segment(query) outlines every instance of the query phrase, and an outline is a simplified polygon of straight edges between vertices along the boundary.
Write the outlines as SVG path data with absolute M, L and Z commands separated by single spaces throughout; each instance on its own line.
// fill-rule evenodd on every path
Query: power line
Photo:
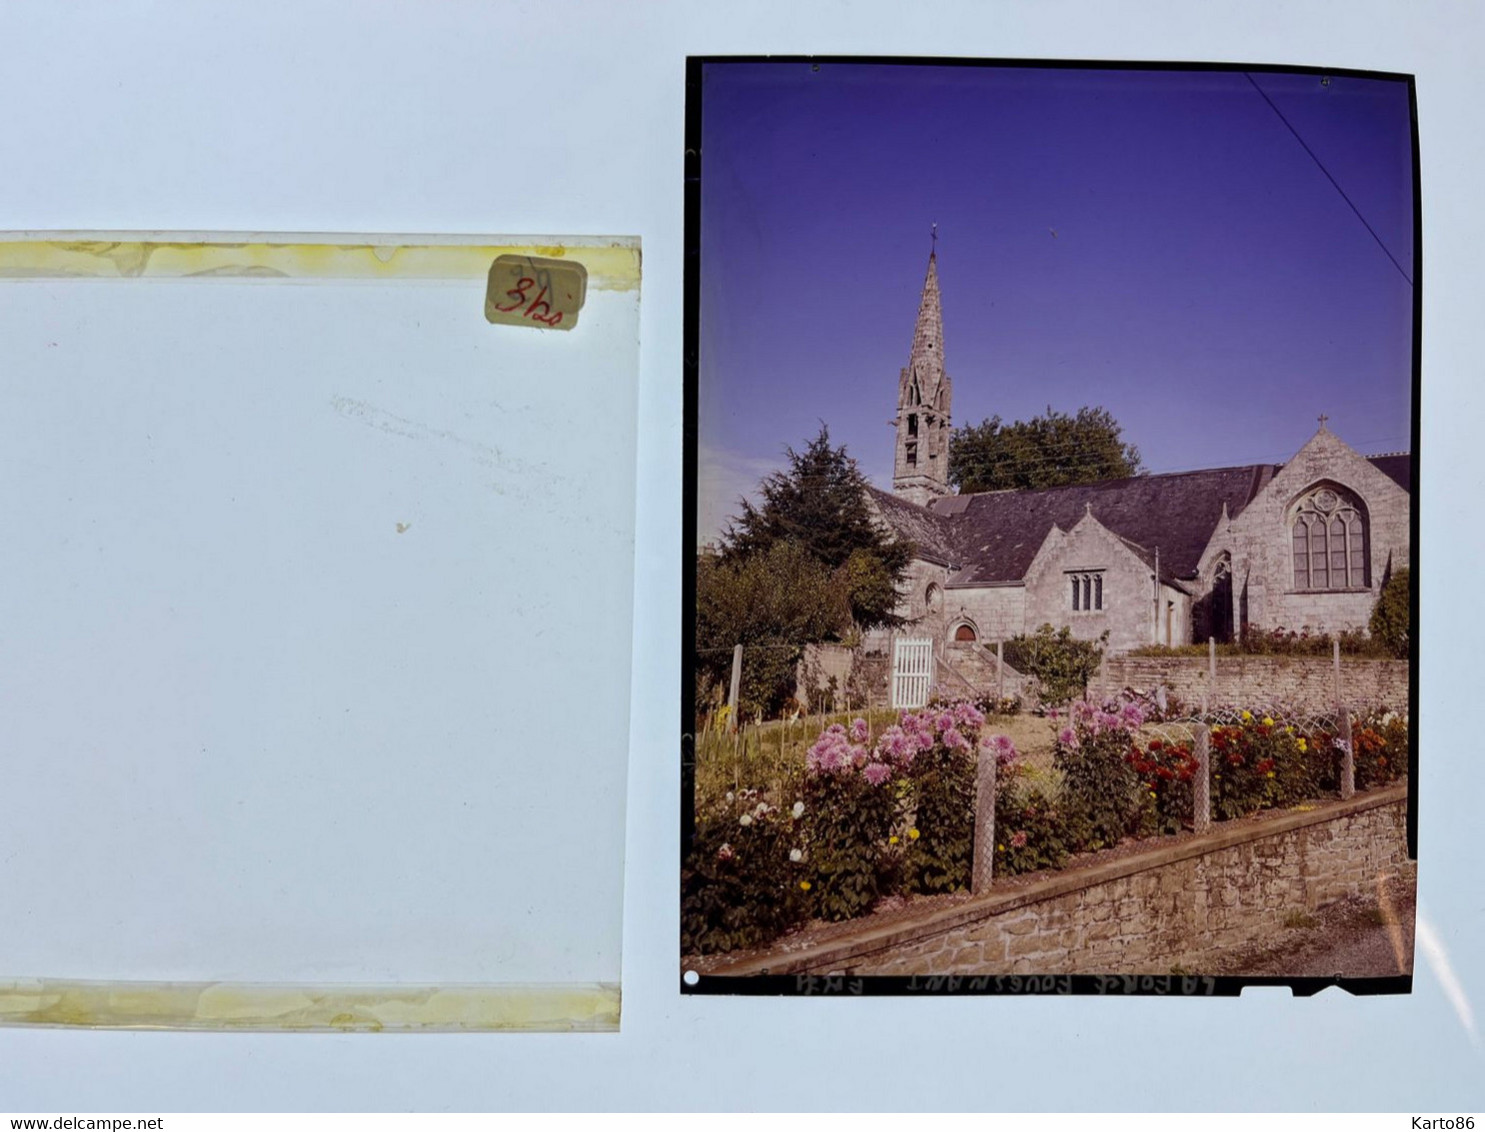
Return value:
M 1259 85 L 1250 73 L 1244 72 L 1250 83 L 1284 124 L 1362 223 L 1381 249 L 1411 288 L 1414 283 L 1358 208 L 1293 125 L 1288 120 L 1273 101 Z

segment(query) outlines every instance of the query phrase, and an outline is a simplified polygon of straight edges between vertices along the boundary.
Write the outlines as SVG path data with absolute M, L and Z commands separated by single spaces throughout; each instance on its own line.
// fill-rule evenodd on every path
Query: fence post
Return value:
M 1350 714 L 1344 702 L 1339 637 L 1333 639 L 1333 661 L 1335 688 L 1335 699 L 1340 739 L 1344 745 L 1341 771 L 1340 796 L 1344 799 L 1352 798 L 1355 790 L 1355 765 Z
M 997 640 L 996 645 L 997 675 L 997 697 L 1002 703 L 1005 699 L 1004 680 L 1003 641 Z
M 738 729 L 738 706 L 743 649 L 742 644 L 735 644 L 733 656 L 728 702 L 729 708 L 729 727 L 735 734 Z
M 992 884 L 995 843 L 995 803 L 998 755 L 993 749 L 982 748 L 978 751 L 975 802 L 974 849 L 971 883 L 972 892 L 978 894 L 989 890 Z
M 1208 685 L 1207 690 L 1208 710 L 1216 704 L 1216 665 L 1215 636 L 1209 636 L 1209 652 Z
M 1199 723 L 1195 739 L 1195 752 L 1197 767 L 1193 782 L 1193 828 L 1199 834 L 1209 831 L 1211 820 L 1210 787 L 1210 726 L 1204 717 Z

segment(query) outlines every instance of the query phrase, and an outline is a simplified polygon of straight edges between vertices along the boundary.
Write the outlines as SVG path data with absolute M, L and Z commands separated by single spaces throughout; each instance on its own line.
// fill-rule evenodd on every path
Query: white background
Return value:
M 626 726 L 593 736 L 570 726 L 575 698 L 592 719 L 628 719 L 631 579 L 638 294 L 591 287 L 577 332 L 527 333 L 486 323 L 483 271 L 464 281 L 0 280 L 0 506 L 10 530 L 0 547 L 0 780 L 13 803 L 0 827 L 1 976 L 288 983 L 614 982 L 620 976 Z
M 1235 1001 L 682 999 L 677 992 L 677 768 L 683 74 L 686 53 L 800 52 L 1236 61 L 1370 68 L 1418 73 L 1422 130 L 1425 413 L 1422 485 L 1421 903 L 1478 1017 L 1485 1002 L 1478 816 L 1485 783 L 1476 731 L 1482 539 L 1472 514 L 1484 473 L 1477 433 L 1479 346 L 1482 10 L 1477 3 L 821 3 L 758 3 L 727 10 L 674 3 L 296 3 L 282 5 L 9 3 L 0 10 L 5 127 L 0 132 L 0 227 L 639 234 L 644 240 L 635 687 L 628 811 L 623 1033 L 591 1036 L 274 1036 L 0 1031 L 0 1107 L 49 1111 L 202 1109 L 607 1107 L 1384 1108 L 1434 1111 L 1485 1107 L 1485 1057 L 1422 955 L 1412 998 L 1290 1000 L 1286 992 Z

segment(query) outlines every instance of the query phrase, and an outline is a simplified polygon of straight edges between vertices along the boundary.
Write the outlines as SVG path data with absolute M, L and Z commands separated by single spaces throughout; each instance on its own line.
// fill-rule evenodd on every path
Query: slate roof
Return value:
M 868 491 L 872 500 L 881 510 L 885 519 L 895 531 L 915 544 L 917 557 L 945 566 L 956 566 L 963 558 L 954 543 L 949 521 L 935 512 L 868 484 Z
M 1144 476 L 1050 489 L 995 492 L 946 497 L 934 502 L 930 510 L 950 520 L 959 570 L 949 579 L 949 586 L 980 586 L 1021 582 L 1032 560 L 1054 524 L 1066 532 L 1090 510 L 1097 521 L 1115 533 L 1152 566 L 1158 548 L 1162 575 L 1167 581 L 1194 576 L 1200 558 L 1220 520 L 1224 502 L 1230 517 L 1236 517 L 1273 475 L 1271 464 Z
M 1224 502 L 1230 518 L 1236 518 L 1283 465 L 1261 464 L 1176 473 L 1158 474 L 1058 488 L 991 492 L 944 496 L 925 508 L 872 486 L 871 495 L 894 530 L 916 544 L 918 556 L 953 569 L 946 585 L 953 588 L 1019 584 L 1054 524 L 1066 532 L 1091 509 L 1096 520 L 1122 539 L 1140 558 L 1153 567 L 1157 547 L 1162 581 L 1174 582 L 1195 577 L 1200 559 L 1221 518 Z M 1407 454 L 1387 454 L 1367 459 L 1406 490 L 1410 489 L 1411 457 Z
M 1375 466 L 1405 490 L 1411 493 L 1412 459 L 1410 453 L 1388 453 L 1367 457 L 1367 460 Z

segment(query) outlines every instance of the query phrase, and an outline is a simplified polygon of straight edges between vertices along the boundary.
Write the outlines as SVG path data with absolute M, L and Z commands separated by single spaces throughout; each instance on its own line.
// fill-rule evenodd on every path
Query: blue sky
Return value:
M 1323 411 L 1331 429 L 1365 454 L 1409 448 L 1413 261 L 1411 146 L 1407 89 L 1403 82 L 1254 72 L 1253 79 L 1303 139 L 1303 145 L 1243 72 L 1187 72 L 783 63 L 709 65 L 705 75 L 702 154 L 699 538 L 712 538 L 743 492 L 826 423 L 875 483 L 889 487 L 896 386 L 908 353 L 933 223 L 938 223 L 946 366 L 954 383 L 954 425 L 1097 405 L 1110 408 L 1152 472 L 1286 459 L 1312 434 Z M 1308 145 L 1356 210 L 1306 151 Z

